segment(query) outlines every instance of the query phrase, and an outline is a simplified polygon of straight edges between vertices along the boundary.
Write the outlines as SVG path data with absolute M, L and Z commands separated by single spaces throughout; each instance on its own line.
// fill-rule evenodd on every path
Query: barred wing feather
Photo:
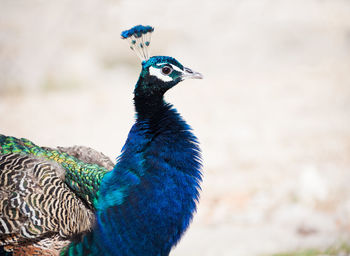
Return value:
M 37 248 L 45 250 L 45 247 L 56 248 L 53 244 L 47 245 L 45 242 L 45 237 L 52 236 L 57 237 L 56 241 L 62 241 L 76 234 L 90 230 L 94 221 L 93 213 L 85 205 L 68 187 L 64 182 L 64 176 L 65 170 L 55 162 L 42 158 L 32 157 L 34 156 L 14 153 L 0 155 L 0 246 L 4 246 L 5 249 L 13 251 L 22 250 L 29 241 L 34 239 L 38 241 Z M 50 239 L 50 243 L 54 243 L 56 239 Z M 57 245 L 56 247 L 60 247 L 63 245 Z

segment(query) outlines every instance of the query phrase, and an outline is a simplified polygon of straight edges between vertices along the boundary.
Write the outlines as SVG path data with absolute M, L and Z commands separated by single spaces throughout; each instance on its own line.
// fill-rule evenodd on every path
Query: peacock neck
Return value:
M 152 117 L 157 116 L 161 110 L 165 107 L 166 103 L 164 101 L 163 96 L 159 95 L 155 95 L 149 98 L 135 95 L 134 99 L 134 103 L 135 109 L 137 116 L 137 120 L 143 120 L 147 119 L 148 120 L 152 119 Z
M 137 114 L 136 122 L 130 131 L 118 162 L 112 172 L 105 175 L 101 183 L 98 194 L 99 198 L 96 204 L 96 224 L 92 231 L 84 236 L 80 242 L 72 243 L 68 252 L 86 255 L 155 255 L 160 256 L 167 255 L 187 228 L 195 211 L 199 193 L 201 177 L 200 168 L 200 152 L 196 138 L 192 133 L 190 128 L 171 105 L 166 103 L 162 97 L 155 99 L 152 103 L 139 100 L 135 95 L 135 106 Z M 158 101 L 158 105 L 153 104 Z
M 141 74 L 135 87 L 134 94 L 134 101 L 135 109 L 138 119 L 150 119 L 153 117 L 159 116 L 159 112 L 162 111 L 167 104 L 165 103 L 163 98 L 166 91 L 173 85 L 169 85 L 161 82 L 154 76 L 150 76 L 145 79 L 141 71 Z

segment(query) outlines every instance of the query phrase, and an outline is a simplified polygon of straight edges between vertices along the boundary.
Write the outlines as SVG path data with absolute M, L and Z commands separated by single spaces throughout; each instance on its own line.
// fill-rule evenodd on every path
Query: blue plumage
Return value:
M 173 58 L 164 56 L 155 56 L 143 62 L 141 73 L 134 92 L 134 102 L 137 115 L 136 121 L 131 129 L 121 154 L 114 169 L 103 177 L 98 192 L 98 199 L 94 206 L 96 210 L 96 223 L 93 230 L 70 244 L 64 254 L 69 255 L 150 255 L 159 256 L 168 255 L 172 247 L 177 243 L 189 224 L 196 209 L 196 203 L 199 198 L 201 175 L 201 158 L 197 139 L 193 134 L 189 126 L 172 106 L 164 101 L 163 96 L 166 91 L 185 78 L 201 78 L 200 74 L 185 67 Z M 131 30 L 122 32 L 124 36 L 140 31 L 148 27 L 136 27 Z
M 188 226 L 196 207 L 196 202 L 199 196 L 199 183 L 201 179 L 200 169 L 199 152 L 197 141 L 187 125 L 170 105 L 164 103 L 160 113 L 151 121 L 138 120 L 131 130 L 121 156 L 114 170 L 105 176 L 100 187 L 100 198 L 97 208 L 97 226 L 93 233 L 93 243 L 112 255 L 168 255 L 172 246 L 177 242 L 182 234 Z

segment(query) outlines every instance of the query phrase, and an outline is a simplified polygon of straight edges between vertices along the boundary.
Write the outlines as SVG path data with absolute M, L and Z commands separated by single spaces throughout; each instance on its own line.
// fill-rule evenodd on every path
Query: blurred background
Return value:
M 175 106 L 193 128 L 201 143 L 204 161 L 204 181 L 200 204 L 192 225 L 171 255 L 234 255 L 243 256 L 266 255 L 295 255 L 297 251 L 314 249 L 316 255 L 328 248 L 340 248 L 337 253 L 349 251 L 350 227 L 350 0 L 216 0 L 175 1 L 79 0 L 72 1 L 18 0 L 0 0 L 0 133 L 30 139 L 39 145 L 52 146 L 87 145 L 105 153 L 113 159 L 117 157 L 134 120 L 132 92 L 140 71 L 140 62 L 124 41 L 120 40 L 120 32 L 138 23 L 155 26 L 150 53 L 154 55 L 169 55 L 175 57 L 183 64 L 204 74 L 205 80 L 185 81 L 167 93 L 167 100 Z

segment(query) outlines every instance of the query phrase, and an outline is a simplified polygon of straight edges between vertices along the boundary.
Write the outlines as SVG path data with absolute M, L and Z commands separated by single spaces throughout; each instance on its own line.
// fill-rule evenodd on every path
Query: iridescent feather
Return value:
M 145 61 L 149 59 L 149 48 L 151 41 L 151 35 L 154 30 L 154 28 L 150 26 L 145 26 L 139 25 L 127 30 L 123 31 L 121 34 L 122 39 L 124 39 L 128 40 L 130 47 L 142 61 Z

